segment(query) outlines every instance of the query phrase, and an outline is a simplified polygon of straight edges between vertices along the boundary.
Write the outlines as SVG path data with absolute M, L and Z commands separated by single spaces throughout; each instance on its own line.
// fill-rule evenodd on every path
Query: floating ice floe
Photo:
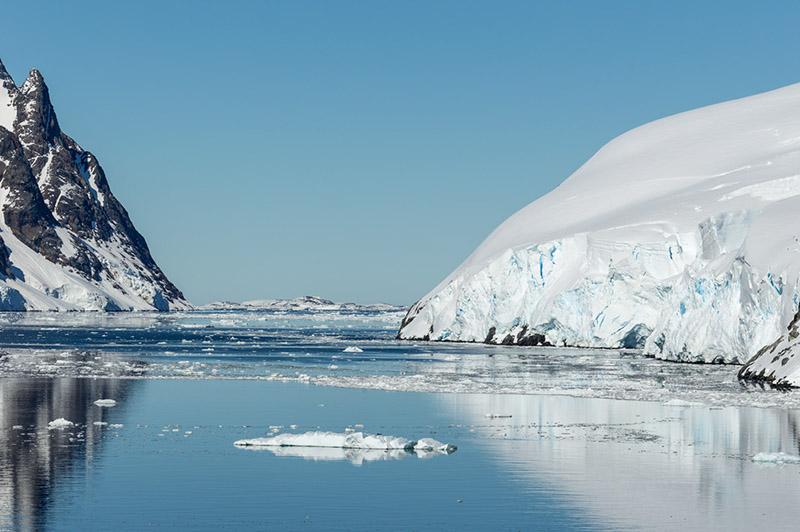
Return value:
M 687 401 L 679 399 L 672 399 L 663 403 L 664 406 L 682 407 L 705 406 L 701 403 Z
M 773 453 L 767 453 L 763 452 L 755 455 L 750 459 L 754 462 L 781 463 L 800 463 L 800 456 L 793 455 L 781 452 Z
M 352 353 L 361 353 L 364 351 L 360 348 L 355 346 L 349 346 L 343 350 L 343 352 Z
M 297 447 L 382 450 L 386 451 L 395 450 L 401 450 L 411 452 L 428 452 L 449 454 L 456 451 L 457 447 L 451 444 L 444 444 L 430 438 L 423 438 L 419 440 L 410 440 L 405 438 L 379 434 L 375 435 L 365 434 L 361 432 L 345 433 L 340 433 L 320 431 L 313 431 L 302 434 L 283 433 L 269 438 L 244 439 L 234 442 L 234 446 L 247 447 Z
M 100 407 L 112 407 L 116 405 L 117 404 L 115 400 L 111 399 L 102 399 L 94 401 L 94 404 Z
M 484 415 L 486 416 L 484 417 L 492 419 L 497 418 L 510 418 L 513 416 L 510 414 L 502 414 L 492 413 L 488 413 Z
M 48 429 L 63 429 L 68 428 L 74 426 L 74 423 L 64 418 L 59 418 L 49 422 L 48 425 Z

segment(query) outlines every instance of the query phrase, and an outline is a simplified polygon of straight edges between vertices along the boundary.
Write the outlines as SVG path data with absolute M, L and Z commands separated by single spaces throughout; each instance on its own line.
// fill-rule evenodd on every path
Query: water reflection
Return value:
M 427 452 L 423 451 L 417 452 L 400 449 L 387 450 L 377 449 L 354 449 L 311 447 L 251 447 L 245 447 L 245 449 L 257 452 L 270 451 L 276 456 L 285 457 L 297 457 L 313 461 L 348 461 L 354 465 L 359 466 L 366 462 L 400 460 L 412 456 L 417 456 L 421 458 L 428 458 L 442 453 Z
M 439 398 L 475 426 L 487 439 L 487 447 L 503 469 L 529 490 L 542 486 L 583 502 L 592 514 L 623 527 L 662 529 L 666 527 L 732 529 L 764 519 L 777 528 L 795 526 L 796 493 L 800 493 L 800 465 L 770 467 L 750 461 L 758 452 L 781 452 L 798 455 L 800 411 L 784 409 L 723 408 L 677 403 L 670 404 L 547 396 L 443 396 Z M 486 415 L 499 413 L 512 418 L 490 418 Z
M 117 414 L 93 404 L 95 400 L 106 398 L 123 399 L 138 382 L 127 380 L 102 380 L 63 378 L 49 379 L 8 378 L 0 380 L 0 512 L 0 529 L 40 529 L 45 522 L 46 506 L 59 480 L 76 474 L 83 476 L 91 469 L 100 449 L 106 427 L 93 424 L 107 421 Z M 62 417 L 74 423 L 73 427 L 63 430 L 48 430 L 48 422 Z

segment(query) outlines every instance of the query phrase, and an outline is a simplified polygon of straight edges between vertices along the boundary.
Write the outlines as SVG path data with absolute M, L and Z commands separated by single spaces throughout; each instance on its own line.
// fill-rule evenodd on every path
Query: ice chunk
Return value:
M 800 463 L 800 456 L 793 455 L 781 452 L 771 453 L 761 452 L 752 457 L 753 462 L 785 463 Z
M 47 427 L 50 429 L 63 429 L 68 428 L 74 426 L 74 423 L 64 418 L 59 418 L 49 422 Z
M 105 426 L 109 424 L 106 422 L 99 421 L 95 421 L 93 424 L 96 426 Z
M 691 402 L 679 399 L 672 399 L 663 403 L 664 406 L 685 407 L 699 406 L 703 406 L 703 403 Z
M 445 444 L 429 438 L 424 438 L 420 440 L 410 440 L 405 438 L 379 434 L 375 435 L 365 434 L 361 432 L 341 433 L 318 431 L 313 431 L 302 434 L 283 433 L 270 438 L 262 438 L 248 439 L 236 441 L 234 445 L 242 447 L 254 446 L 269 447 L 305 447 L 351 449 L 369 449 L 390 450 L 394 449 L 410 451 L 436 451 L 449 454 L 457 449 L 456 445 Z
M 355 346 L 349 346 L 343 350 L 343 352 L 352 353 L 361 353 L 364 351 L 360 348 Z
M 94 401 L 94 404 L 100 407 L 112 407 L 116 405 L 116 401 L 112 399 L 102 399 Z
M 21 425 L 15 425 L 11 428 L 14 430 L 22 430 L 24 427 Z
M 513 416 L 509 414 L 490 413 L 486 413 L 488 414 L 485 414 L 485 417 L 492 419 L 497 418 L 510 418 Z

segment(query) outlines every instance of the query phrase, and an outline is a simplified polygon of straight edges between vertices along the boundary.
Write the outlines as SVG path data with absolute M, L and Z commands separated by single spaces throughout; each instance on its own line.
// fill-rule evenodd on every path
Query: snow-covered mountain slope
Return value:
M 111 193 L 104 173 L 94 156 L 61 131 L 46 84 L 38 71 L 33 69 L 23 85 L 18 87 L 0 62 L 0 228 L 0 310 L 167 310 L 192 308 L 181 293 L 166 277 L 152 258 L 144 238 L 136 230 L 124 208 Z
M 767 382 L 774 386 L 780 387 L 785 386 L 800 387 L 800 356 L 796 356 L 800 353 L 800 310 L 795 316 L 786 331 L 773 343 L 764 347 L 739 370 L 739 378 Z
M 660 358 L 688 361 L 744 362 L 783 333 L 798 309 L 798 288 L 800 281 L 800 91 L 800 84 L 676 115 L 641 126 L 611 141 L 555 190 L 513 215 L 492 233 L 462 265 L 411 308 L 399 332 L 398 338 L 603 347 L 639 347 Z

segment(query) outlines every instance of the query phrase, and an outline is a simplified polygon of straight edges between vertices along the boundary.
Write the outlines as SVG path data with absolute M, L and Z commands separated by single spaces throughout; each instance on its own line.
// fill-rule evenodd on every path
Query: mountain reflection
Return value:
M 800 492 L 800 466 L 752 463 L 754 454 L 782 452 L 797 456 L 800 437 L 800 413 L 796 409 L 713 407 L 698 404 L 641 402 L 552 396 L 442 395 L 439 399 L 485 435 L 490 454 L 521 484 L 533 490 L 549 485 L 548 491 L 563 494 L 565 500 L 576 501 L 605 526 L 641 529 L 741 529 L 742 523 L 769 522 L 771 527 L 793 529 L 796 524 L 796 494 Z M 491 418 L 494 413 L 512 417 Z
M 112 420 L 121 412 L 95 406 L 93 401 L 104 398 L 123 399 L 138 382 L 130 380 L 63 378 L 47 379 L 25 378 L 0 378 L 0 471 L 0 529 L 39 529 L 44 525 L 47 503 L 60 479 L 69 477 L 75 469 L 90 469 L 102 443 L 105 427 L 93 423 Z M 48 422 L 62 417 L 74 423 L 73 427 L 62 430 L 48 430 Z

